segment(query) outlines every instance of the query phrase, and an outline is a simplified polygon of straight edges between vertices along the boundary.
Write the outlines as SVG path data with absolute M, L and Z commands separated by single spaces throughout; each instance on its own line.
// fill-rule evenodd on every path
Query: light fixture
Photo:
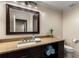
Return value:
M 18 1 L 12 1 L 16 3 Z
M 37 9 L 36 5 L 35 8 L 36 9 Z
M 37 9 L 37 3 L 32 1 L 25 1 L 25 3 L 28 7 L 32 7 L 36 9 Z
M 26 4 L 22 2 L 21 4 L 24 5 Z
M 31 8 L 32 7 L 29 3 L 27 6 Z

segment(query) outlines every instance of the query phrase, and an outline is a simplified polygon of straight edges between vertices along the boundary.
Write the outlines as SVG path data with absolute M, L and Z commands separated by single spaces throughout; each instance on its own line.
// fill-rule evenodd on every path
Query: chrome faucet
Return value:
M 33 34 L 32 39 L 27 39 L 29 40 L 24 39 L 19 42 L 19 44 L 23 43 L 34 42 L 36 37 L 35 34 Z
M 35 34 L 33 34 L 32 38 L 32 42 L 33 40 L 34 42 L 36 37 Z

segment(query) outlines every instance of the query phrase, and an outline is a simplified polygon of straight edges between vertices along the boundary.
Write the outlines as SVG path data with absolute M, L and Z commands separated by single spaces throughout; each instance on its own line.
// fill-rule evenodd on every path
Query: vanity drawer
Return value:
M 27 49 L 23 49 L 25 50 L 22 50 L 11 52 L 4 54 L 0 55 L 1 58 L 20 58 L 27 57 L 28 59 L 29 55 L 29 50 Z

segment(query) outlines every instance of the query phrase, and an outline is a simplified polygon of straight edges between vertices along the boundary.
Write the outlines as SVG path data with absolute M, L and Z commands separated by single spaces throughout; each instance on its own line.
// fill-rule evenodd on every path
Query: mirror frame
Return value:
M 6 4 L 6 35 L 21 34 L 39 34 L 40 32 L 40 13 L 36 11 L 31 10 L 20 7 L 15 6 L 8 4 Z M 17 9 L 17 10 L 26 11 L 38 13 L 38 18 L 37 21 L 38 19 L 37 26 L 37 32 L 10 32 L 10 12 L 9 14 L 10 9 L 9 11 L 10 8 Z

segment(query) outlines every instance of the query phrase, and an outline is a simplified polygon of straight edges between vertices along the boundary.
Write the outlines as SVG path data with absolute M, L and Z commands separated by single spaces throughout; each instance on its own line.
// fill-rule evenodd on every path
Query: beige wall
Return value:
M 48 34 L 51 27 L 54 31 L 54 33 L 53 34 L 58 37 L 61 37 L 62 36 L 62 32 L 61 28 L 62 30 L 61 23 L 61 12 L 56 10 L 51 9 L 44 6 L 45 7 L 41 6 L 38 6 L 38 10 L 40 11 L 40 34 L 44 35 L 42 34 Z M 5 8 L 5 3 L 7 2 L 0 2 L 0 35 L 1 37 L 6 36 L 6 30 L 5 32 L 6 28 L 6 21 Z M 25 36 L 23 35 L 18 35 L 21 36 Z M 15 5 L 17 5 L 16 3 Z M 11 36 L 13 36 L 12 34 Z M 15 36 L 15 35 L 14 34 L 14 36 Z
M 73 39 L 78 39 L 79 41 L 79 5 L 76 5 L 70 8 L 69 9 L 69 10 L 64 11 L 63 16 L 63 38 L 66 40 L 67 44 L 68 44 L 74 48 L 75 49 L 75 53 L 74 57 L 79 57 L 79 43 L 75 43 L 74 44 Z

